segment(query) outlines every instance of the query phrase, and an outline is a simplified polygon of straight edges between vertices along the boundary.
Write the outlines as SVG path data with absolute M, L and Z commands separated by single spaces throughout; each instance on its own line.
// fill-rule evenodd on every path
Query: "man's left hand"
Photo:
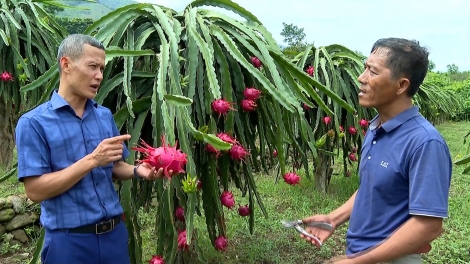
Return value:
M 137 173 L 141 178 L 152 181 L 163 177 L 164 176 L 163 169 L 164 168 L 161 168 L 157 171 L 155 167 L 151 167 L 151 166 L 145 163 L 142 163 L 137 170 Z M 172 174 L 173 176 L 173 172 L 171 169 L 169 172 L 170 177 Z

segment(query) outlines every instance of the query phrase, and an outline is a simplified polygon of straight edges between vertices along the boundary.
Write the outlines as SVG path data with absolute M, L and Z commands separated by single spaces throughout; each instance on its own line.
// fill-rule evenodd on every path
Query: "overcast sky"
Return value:
M 282 22 L 291 23 L 304 28 L 307 42 L 314 42 L 315 46 L 334 44 L 341 44 L 351 49 L 360 51 L 364 54 L 368 54 L 372 45 L 377 39 L 385 37 L 399 37 L 416 39 L 430 50 L 430 59 L 435 62 L 437 70 L 445 71 L 448 64 L 456 64 L 460 70 L 470 70 L 470 0 L 283 0 L 233 0 L 238 4 L 254 14 L 265 26 L 280 44 L 284 44 L 283 39 L 280 33 L 283 27 Z M 140 2 L 154 3 L 172 8 L 177 11 L 181 11 L 192 1 L 188 0 L 136 0 Z

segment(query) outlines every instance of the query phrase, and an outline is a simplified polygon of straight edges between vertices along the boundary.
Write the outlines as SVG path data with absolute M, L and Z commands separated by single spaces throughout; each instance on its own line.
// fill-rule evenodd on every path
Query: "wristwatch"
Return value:
M 141 165 L 142 164 L 137 164 L 139 165 L 135 166 L 133 172 L 134 170 L 134 177 L 137 179 L 142 180 L 142 178 L 137 174 L 137 170 Z

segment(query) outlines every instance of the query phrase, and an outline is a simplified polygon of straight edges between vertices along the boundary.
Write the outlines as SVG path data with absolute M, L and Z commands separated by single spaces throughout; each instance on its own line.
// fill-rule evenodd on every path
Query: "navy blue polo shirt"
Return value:
M 378 122 L 377 116 L 373 119 L 364 140 L 359 171 L 360 183 L 350 219 L 350 225 L 346 236 L 348 256 L 367 249 L 387 238 L 413 215 L 420 215 L 444 218 L 448 217 L 448 197 L 452 171 L 452 163 L 449 150 L 444 140 L 435 127 L 420 114 L 418 107 L 412 107 L 377 128 Z
M 87 101 L 82 120 L 78 117 L 68 103 L 55 91 L 49 101 L 24 114 L 19 120 L 16 129 L 16 143 L 18 155 L 18 178 L 21 182 L 25 177 L 42 175 L 48 173 L 59 171 L 66 168 L 94 151 L 94 150 L 102 140 L 119 135 L 113 116 L 109 109 L 101 106 L 91 99 Z M 72 228 L 100 222 L 122 214 L 123 210 L 120 204 L 119 199 L 112 182 L 112 176 L 113 162 L 103 167 L 96 167 L 65 193 L 41 202 L 41 212 L 40 221 L 43 226 L 51 230 L 65 228 Z M 129 152 L 125 146 L 122 158 L 129 156 Z

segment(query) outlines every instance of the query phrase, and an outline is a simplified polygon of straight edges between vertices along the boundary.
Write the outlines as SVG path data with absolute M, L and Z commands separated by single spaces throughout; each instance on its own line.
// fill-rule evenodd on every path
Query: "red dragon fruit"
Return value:
M 225 115 L 231 110 L 235 110 L 232 106 L 233 103 L 225 100 L 221 98 L 222 99 L 218 99 L 214 100 L 211 104 L 211 107 L 213 111 L 219 114 L 219 118 L 221 115 Z
M 238 141 L 233 137 L 228 134 L 221 132 L 222 133 L 218 133 L 216 136 L 223 141 L 227 143 L 234 144 L 238 144 Z
M 322 121 L 327 125 L 331 123 L 331 117 L 327 116 L 325 117 L 324 117 Z
M 357 129 L 355 127 L 351 126 L 348 128 L 348 131 L 351 135 L 355 135 L 357 133 Z
M 367 127 L 368 125 L 368 121 L 364 119 L 362 119 L 358 122 L 361 127 Z
M 220 198 L 222 205 L 226 206 L 227 208 L 232 209 L 235 205 L 235 201 L 232 192 L 228 191 L 223 191 L 220 197 Z
M 283 177 L 285 182 L 291 185 L 297 185 L 300 180 L 300 175 L 299 177 L 296 173 L 291 172 L 284 174 L 284 176 Z
M 246 156 L 250 155 L 250 153 L 245 150 L 242 145 L 237 144 L 233 144 L 229 152 L 230 156 L 233 160 L 238 161 L 244 160 Z
M 0 80 L 2 80 L 4 82 L 13 81 L 14 79 L 11 73 L 10 73 L 6 71 L 4 71 L 0 76 Z
M 227 249 L 228 245 L 228 240 L 223 236 L 218 236 L 215 240 L 215 241 L 214 245 L 216 250 L 221 251 L 225 251 Z
M 247 99 L 243 99 L 241 102 L 242 109 L 247 112 L 253 111 L 255 110 L 257 106 L 255 102 L 253 100 Z
M 262 64 L 260 60 L 256 57 L 251 57 L 251 61 L 253 66 L 258 69 L 262 66 Z
M 175 174 L 183 173 L 186 171 L 182 168 L 187 164 L 187 155 L 180 150 L 176 149 L 178 142 L 176 142 L 174 147 L 172 147 L 168 144 L 166 144 L 164 136 L 162 136 L 162 147 L 154 148 L 147 144 L 145 141 L 141 139 L 141 146 L 130 148 L 133 150 L 143 153 L 146 158 L 137 162 L 142 163 L 144 162 L 157 169 L 164 168 L 164 173 L 167 178 L 170 178 L 169 170 L 171 170 Z
M 313 66 L 309 66 L 305 71 L 311 76 L 313 76 L 314 72 L 314 67 Z
M 177 208 L 175 210 L 175 215 L 176 219 L 182 222 L 186 221 L 185 220 L 184 210 L 183 207 L 179 206 L 177 206 Z
M 353 162 L 357 161 L 357 157 L 356 157 L 355 153 L 351 152 L 349 155 L 349 160 Z
M 150 259 L 149 264 L 165 264 L 165 262 L 162 256 L 153 255 L 151 261 Z
M 178 248 L 183 250 L 187 250 L 189 247 L 189 246 L 186 241 L 186 230 L 184 230 L 179 232 L 177 240 L 178 244 Z
M 208 144 L 206 145 L 206 149 L 208 152 L 216 155 L 216 159 L 217 158 L 221 155 L 221 151 L 214 148 L 212 145 Z
M 250 214 L 250 209 L 248 205 L 248 204 L 244 206 L 240 206 L 239 204 L 239 208 L 238 211 L 239 215 L 245 217 L 245 216 L 249 216 Z
M 278 156 L 278 154 L 277 150 L 274 150 L 273 152 L 273 156 L 276 157 Z
M 246 99 L 255 101 L 259 99 L 262 92 L 259 90 L 254 88 L 250 88 L 248 87 L 244 90 L 244 94 L 243 92 L 245 99 Z
M 339 126 L 340 132 L 344 132 L 344 127 L 343 126 Z

